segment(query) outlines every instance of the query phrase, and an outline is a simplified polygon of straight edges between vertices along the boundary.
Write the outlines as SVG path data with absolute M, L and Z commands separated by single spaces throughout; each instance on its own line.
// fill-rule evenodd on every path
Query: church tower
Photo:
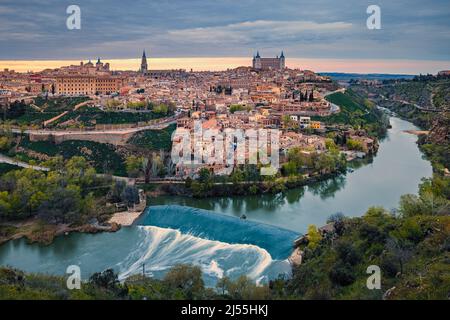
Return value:
M 259 52 L 258 50 L 256 56 L 254 56 L 252 65 L 254 69 L 261 69 L 262 65 L 261 64 L 261 57 L 259 53 Z
M 282 50 L 281 55 L 279 59 L 280 63 L 280 70 L 284 70 L 285 68 L 285 58 L 284 53 Z
M 146 74 L 148 73 L 148 67 L 146 55 L 145 50 L 143 52 L 141 63 L 140 72 L 145 75 Z

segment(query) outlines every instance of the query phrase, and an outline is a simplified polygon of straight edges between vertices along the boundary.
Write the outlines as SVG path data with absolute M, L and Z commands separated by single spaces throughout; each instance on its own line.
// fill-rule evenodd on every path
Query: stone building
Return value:
M 74 96 L 81 95 L 110 94 L 119 91 L 125 84 L 125 79 L 119 76 L 105 75 L 58 75 L 56 78 L 56 93 Z
M 284 53 L 282 50 L 280 57 L 276 56 L 275 58 L 262 58 L 259 53 L 259 50 L 256 55 L 253 59 L 252 63 L 253 69 L 260 70 L 283 70 L 285 67 L 285 58 Z

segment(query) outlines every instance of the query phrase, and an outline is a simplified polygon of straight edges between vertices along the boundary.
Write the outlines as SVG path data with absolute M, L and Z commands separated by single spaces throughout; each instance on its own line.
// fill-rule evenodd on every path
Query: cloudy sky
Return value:
M 0 0 L 0 59 L 83 59 L 100 56 L 106 58 L 134 58 L 140 55 L 143 48 L 147 49 L 152 57 L 229 57 L 250 56 L 258 49 L 265 55 L 275 55 L 283 48 L 287 57 L 345 59 L 381 59 L 450 60 L 450 0 L 444 0 L 290 0 L 134 0 Z M 367 8 L 371 3 L 381 7 L 382 30 L 368 30 L 366 26 Z M 81 9 L 81 30 L 67 30 L 66 25 L 66 7 L 76 3 Z

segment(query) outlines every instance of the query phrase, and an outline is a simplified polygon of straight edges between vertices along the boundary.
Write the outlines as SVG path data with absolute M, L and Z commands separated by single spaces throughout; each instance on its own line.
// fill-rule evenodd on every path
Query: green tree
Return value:
M 338 150 L 338 148 L 333 139 L 329 138 L 328 137 L 325 141 L 325 143 L 327 150 L 331 150 L 336 151 Z
M 358 151 L 364 151 L 364 147 L 361 141 L 349 138 L 348 138 L 346 143 L 348 148 L 348 149 Z
M 320 233 L 315 225 L 309 225 L 308 228 L 307 234 L 308 244 L 308 248 L 312 249 L 313 250 L 317 248 L 320 243 L 320 242 L 322 239 L 322 237 Z
M 165 104 L 161 104 L 154 106 L 153 109 L 152 109 L 154 113 L 160 114 L 167 115 L 169 111 L 169 107 Z
M 180 293 L 182 298 L 187 299 L 201 299 L 203 296 L 204 286 L 204 282 L 202 278 L 202 273 L 200 267 L 196 266 L 188 265 L 177 265 L 172 268 L 166 275 L 163 280 L 164 284 L 168 286 L 176 297 L 176 293 Z
M 233 281 L 227 281 L 224 285 L 228 294 L 232 299 L 237 300 L 259 300 L 268 299 L 270 296 L 270 292 L 268 286 L 257 286 L 254 281 L 250 280 L 247 276 L 241 275 L 237 280 Z
M 230 178 L 231 178 L 232 183 L 236 186 L 235 187 L 240 185 L 240 183 L 244 181 L 244 175 L 243 171 L 236 167 L 233 171 Z
M 144 159 L 143 157 L 139 157 L 132 155 L 133 156 L 129 156 L 126 160 L 126 169 L 129 177 L 137 178 L 142 172 L 143 169 Z
M 122 201 L 126 203 L 128 207 L 133 207 L 134 205 L 139 203 L 139 194 L 138 189 L 134 186 L 127 185 L 122 192 L 121 197 Z
M 285 176 L 293 176 L 298 174 L 298 169 L 297 165 L 294 161 L 290 161 L 288 162 L 283 164 L 282 167 L 282 171 Z
M 0 151 L 8 151 L 11 147 L 13 143 L 14 137 L 12 133 L 11 128 L 8 126 L 2 126 L 4 127 L 0 129 Z

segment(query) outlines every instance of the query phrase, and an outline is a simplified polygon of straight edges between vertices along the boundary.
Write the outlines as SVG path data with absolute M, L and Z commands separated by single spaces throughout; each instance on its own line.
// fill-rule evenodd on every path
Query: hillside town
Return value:
M 16 314 L 26 310 L 18 303 L 36 300 L 31 310 L 48 314 L 53 300 L 103 301 L 96 310 L 103 319 L 108 311 L 129 315 L 140 305 L 146 314 L 163 314 L 166 319 L 282 319 L 282 314 L 306 314 L 307 309 L 326 318 L 359 313 L 349 309 L 349 301 L 381 300 L 369 315 L 383 317 L 394 304 L 382 300 L 450 300 L 450 1 L 301 1 L 185 1 L 112 1 L 4 0 L 0 2 L 0 302 Z M 404 311 L 431 313 L 420 304 L 402 306 Z M 120 302 L 142 301 L 129 308 L 119 306 Z M 329 308 L 317 307 L 328 300 L 334 304 Z M 119 301 L 111 308 L 105 306 L 107 300 Z
M 258 129 L 279 130 L 279 150 L 282 161 L 287 161 L 289 149 L 301 148 L 304 153 L 314 152 L 319 153 L 326 152 L 327 132 L 338 133 L 347 138 L 358 142 L 358 146 L 350 150 L 345 147 L 341 150 L 348 160 L 365 156 L 376 151 L 376 139 L 363 130 L 349 126 L 323 122 L 319 120 L 340 113 L 340 107 L 324 98 L 330 94 L 346 92 L 328 77 L 319 75 L 310 70 L 290 69 L 286 67 L 284 52 L 273 58 L 262 58 L 259 52 L 253 57 L 251 65 L 215 72 L 198 72 L 182 70 L 151 70 L 144 50 L 138 71 L 112 71 L 109 63 L 103 63 L 99 57 L 94 64 L 91 60 L 76 65 L 64 66 L 57 69 L 48 69 L 37 72 L 20 73 L 6 69 L 0 73 L 0 104 L 4 114 L 19 102 L 29 104 L 37 116 L 44 116 L 45 120 L 38 124 L 26 124 L 32 141 L 46 140 L 59 142 L 67 140 L 86 140 L 116 144 L 126 144 L 129 137 L 123 130 L 129 129 L 137 131 L 160 124 L 160 129 L 174 123 L 178 129 L 193 133 L 195 122 L 201 123 L 202 128 L 220 132 L 231 129 L 241 130 Z M 45 116 L 46 110 L 33 103 L 38 96 L 47 99 L 84 97 L 85 99 L 71 109 Z M 178 163 L 174 175 L 183 177 L 196 175 L 201 168 L 206 167 L 214 174 L 231 173 L 234 165 L 203 162 L 192 170 Z M 90 112 L 106 112 L 137 116 L 138 121 L 131 121 L 118 125 L 105 123 L 89 117 Z M 160 108 L 161 116 L 156 119 L 147 116 L 149 112 L 155 112 Z M 70 117 L 70 111 L 79 111 L 78 116 Z

